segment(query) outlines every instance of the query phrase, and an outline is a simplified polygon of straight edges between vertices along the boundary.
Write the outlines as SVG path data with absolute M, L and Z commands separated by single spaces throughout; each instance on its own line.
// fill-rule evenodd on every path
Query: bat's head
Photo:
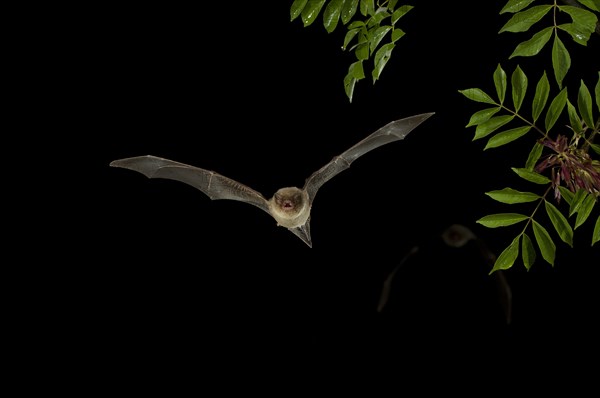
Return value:
M 275 218 L 279 225 L 289 228 L 294 228 L 305 224 L 310 214 L 310 209 L 308 197 L 306 192 L 296 187 L 286 187 L 278 190 L 272 197 L 269 202 L 273 217 Z

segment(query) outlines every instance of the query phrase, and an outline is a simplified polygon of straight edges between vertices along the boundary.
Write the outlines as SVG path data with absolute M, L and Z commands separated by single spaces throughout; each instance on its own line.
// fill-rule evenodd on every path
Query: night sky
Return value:
M 457 92 L 474 86 L 494 94 L 492 73 L 500 62 L 509 75 L 519 63 L 529 78 L 531 91 L 545 67 L 551 74 L 548 48 L 534 59 L 507 59 L 518 42 L 516 33 L 497 33 L 509 16 L 499 14 L 503 1 L 420 3 L 396 24 L 406 31 L 375 86 L 369 77 L 357 83 L 352 104 L 344 94 L 343 79 L 354 56 L 341 49 L 345 29 L 327 34 L 320 21 L 306 28 L 289 18 L 289 0 L 265 5 L 168 5 L 97 9 L 90 23 L 81 22 L 87 37 L 75 40 L 81 53 L 75 100 L 84 133 L 81 143 L 93 153 L 92 215 L 83 222 L 98 237 L 84 242 L 90 256 L 80 259 L 77 287 L 98 356 L 110 358 L 121 373 L 138 366 L 151 372 L 193 357 L 196 365 L 209 364 L 216 375 L 254 367 L 254 359 L 264 360 L 263 371 L 279 373 L 299 360 L 314 363 L 352 357 L 354 352 L 370 353 L 374 360 L 450 362 L 468 351 L 479 359 L 512 358 L 526 348 L 545 354 L 598 347 L 599 247 L 590 248 L 592 222 L 576 230 L 573 249 L 556 238 L 557 257 L 553 268 L 540 257 L 528 273 L 520 260 L 503 274 L 512 291 L 512 320 L 507 324 L 494 276 L 472 242 L 457 250 L 444 245 L 439 235 L 453 223 L 468 226 L 497 256 L 521 229 L 517 227 L 491 230 L 474 222 L 484 215 L 511 210 L 529 212 L 530 206 L 510 209 L 491 200 L 484 192 L 508 186 L 531 190 L 509 168 L 523 166 L 530 147 L 525 141 L 483 152 L 485 141 L 472 141 L 475 128 L 464 128 L 472 113 L 483 108 Z M 371 151 L 321 188 L 312 206 L 312 250 L 259 209 L 234 200 L 211 201 L 201 192 L 180 182 L 147 178 L 132 171 L 107 166 L 114 159 L 150 154 L 212 170 L 246 184 L 269 198 L 280 186 L 303 186 L 304 179 L 335 156 L 390 121 L 425 112 L 436 112 L 404 140 Z M 585 48 L 565 39 L 574 62 L 566 84 L 577 88 L 580 78 L 596 84 L 600 38 L 596 33 Z M 415 245 L 421 249 L 396 273 L 389 301 L 382 312 L 376 312 L 383 282 Z

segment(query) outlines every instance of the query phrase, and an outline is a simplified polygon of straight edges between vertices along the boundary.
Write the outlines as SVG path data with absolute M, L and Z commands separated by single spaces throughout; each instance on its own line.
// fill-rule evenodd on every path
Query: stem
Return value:
M 510 109 L 501 104 L 498 104 L 501 108 L 512 114 L 520 119 L 524 122 L 529 125 L 536 130 L 545 138 L 547 137 L 547 133 L 545 133 L 539 128 L 537 126 L 518 114 L 517 112 Z
M 541 205 L 546 199 L 547 194 L 551 191 L 552 187 L 552 183 L 550 185 L 545 192 L 541 197 L 533 212 L 529 217 L 523 229 L 520 233 L 519 236 L 523 234 L 532 221 L 534 216 L 540 207 Z

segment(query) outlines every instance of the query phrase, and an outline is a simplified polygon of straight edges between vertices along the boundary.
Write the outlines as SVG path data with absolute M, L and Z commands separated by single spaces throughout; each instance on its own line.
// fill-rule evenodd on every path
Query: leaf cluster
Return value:
M 329 0 L 325 6 L 326 0 L 294 0 L 290 10 L 290 17 L 292 21 L 298 18 L 302 20 L 304 27 L 311 25 L 321 13 L 324 27 L 328 33 L 332 32 L 341 24 L 345 26 L 347 30 L 343 42 L 342 49 L 346 51 L 352 51 L 357 59 L 349 67 L 344 80 L 344 90 L 351 103 L 356 82 L 365 78 L 365 62 L 372 59 L 372 69 L 371 73 L 373 84 L 377 81 L 390 58 L 398 40 L 406 34 L 403 30 L 395 26 L 399 19 L 411 10 L 414 6 L 406 5 L 398 5 L 398 0 L 386 0 L 382 1 L 368 0 Z
M 595 29 L 599 19 L 593 11 L 600 12 L 600 0 L 582 0 L 578 2 L 590 9 L 568 5 L 559 5 L 555 2 L 551 4 L 530 6 L 535 0 L 509 0 L 499 13 L 513 13 L 512 17 L 503 25 L 499 32 L 526 32 L 545 17 L 552 17 L 553 25 L 542 28 L 532 35 L 529 39 L 518 44 L 509 59 L 518 56 L 533 56 L 538 54 L 552 38 L 552 64 L 556 81 L 561 88 L 563 80 L 571 66 L 571 58 L 568 50 L 560 36 L 559 32 L 569 35 L 574 42 L 585 47 Z
M 581 79 L 575 98 L 569 97 L 569 92 L 563 81 L 572 64 L 569 52 L 559 35 L 559 31 L 569 35 L 575 43 L 586 46 L 598 20 L 596 13 L 600 10 L 600 0 L 579 1 L 586 8 L 553 4 L 531 6 L 534 0 L 509 0 L 500 12 L 514 14 L 498 32 L 525 32 L 546 15 L 552 15 L 552 25 L 541 29 L 529 39 L 519 44 L 508 58 L 537 55 L 553 36 L 551 67 L 557 87 L 553 88 L 546 72 L 542 72 L 533 89 L 529 90 L 529 78 L 518 64 L 509 77 L 499 63 L 493 74 L 495 93 L 491 95 L 478 88 L 459 90 L 467 99 L 487 105 L 470 117 L 466 127 L 475 127 L 474 140 L 487 139 L 484 150 L 500 147 L 514 142 L 524 136 L 537 135 L 523 167 L 512 167 L 512 171 L 521 179 L 533 185 L 531 191 L 519 191 L 509 187 L 485 193 L 494 200 L 512 206 L 533 206 L 528 215 L 513 211 L 488 215 L 476 221 L 489 228 L 505 227 L 521 224 L 522 229 L 498 257 L 491 272 L 512 267 L 519 256 L 528 271 L 539 254 L 549 264 L 554 265 L 556 245 L 547 225 L 552 225 L 554 231 L 561 241 L 572 247 L 574 231 L 590 219 L 600 195 L 600 146 L 594 142 L 600 130 L 600 71 L 594 90 L 594 102 L 588 86 Z M 591 238 L 591 246 L 600 241 L 600 215 L 597 214 Z M 558 23 L 562 14 L 569 16 L 570 22 Z M 523 104 L 533 90 L 527 112 Z M 566 128 L 557 123 L 562 118 L 567 121 Z M 597 54 L 593 54 L 590 59 L 597 58 Z

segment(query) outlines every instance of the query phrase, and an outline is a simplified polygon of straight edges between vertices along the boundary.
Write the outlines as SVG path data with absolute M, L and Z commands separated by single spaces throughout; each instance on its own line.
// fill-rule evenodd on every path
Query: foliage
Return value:
M 558 5 L 557 0 L 509 0 L 498 13 L 511 15 L 497 33 L 533 33 L 517 45 L 508 58 L 538 56 L 547 44 L 551 46 L 548 63 L 552 74 L 540 70 L 533 89 L 528 74 L 517 64 L 509 77 L 499 62 L 492 76 L 495 93 L 491 95 L 479 88 L 457 90 L 468 99 L 486 105 L 471 116 L 466 127 L 475 127 L 473 141 L 486 139 L 484 151 L 516 143 L 532 146 L 528 156 L 520 167 L 514 166 L 512 170 L 523 184 L 531 184 L 530 190 L 522 191 L 507 187 L 485 193 L 492 199 L 511 207 L 511 211 L 483 216 L 476 222 L 490 228 L 522 226 L 520 230 L 498 257 L 491 272 L 511 268 L 520 256 L 526 269 L 530 269 L 539 256 L 553 266 L 557 248 L 554 235 L 572 248 L 574 240 L 574 231 L 587 222 L 595 222 L 590 242 L 592 246 L 600 241 L 600 217 L 596 204 L 600 195 L 600 145 L 595 142 L 600 129 L 600 70 L 596 83 L 578 79 L 578 87 L 565 87 L 564 82 L 573 62 L 569 48 L 572 42 L 585 47 L 594 30 L 600 33 L 598 26 L 599 0 L 565 0 L 566 5 Z M 405 33 L 394 24 L 414 6 L 399 4 L 396 0 L 294 0 L 290 11 L 291 21 L 299 17 L 305 26 L 311 25 L 322 12 L 323 25 L 329 34 L 342 23 L 348 29 L 341 49 L 354 52 L 357 60 L 351 64 L 344 80 L 346 94 L 351 102 L 356 82 L 364 78 L 365 62 L 373 58 L 372 79 L 375 84 L 389 59 L 396 43 Z M 531 210 L 525 214 L 512 210 L 516 206 L 529 206 Z M 598 60 L 597 53 L 584 61 Z M 550 22 L 541 28 L 541 21 Z
M 375 2 L 375 0 L 329 0 L 325 6 L 326 0 L 294 0 L 290 10 L 290 16 L 292 21 L 299 17 L 303 23 L 304 27 L 311 25 L 322 11 L 323 24 L 327 32 L 331 33 L 339 26 L 339 22 L 346 26 L 347 32 L 343 41 L 342 49 L 346 51 L 353 51 L 357 60 L 350 65 L 347 74 L 344 79 L 344 86 L 347 97 L 352 101 L 354 89 L 356 82 L 365 78 L 365 62 L 373 58 L 371 75 L 374 83 L 378 80 L 394 49 L 397 41 L 406 33 L 395 25 L 399 19 L 414 7 L 409 5 L 398 5 L 398 0 L 384 0 Z M 358 10 L 363 18 L 359 19 L 356 14 Z
M 482 217 L 477 222 L 489 228 L 506 227 L 524 223 L 520 231 L 498 257 L 491 272 L 512 267 L 520 255 L 524 266 L 529 270 L 537 258 L 536 244 L 542 258 L 553 266 L 555 258 L 556 248 L 550 223 L 561 241 L 572 247 L 574 231 L 590 219 L 600 195 L 600 145 L 594 143 L 600 129 L 600 71 L 595 85 L 593 101 L 589 84 L 580 79 L 576 90 L 562 85 L 572 65 L 570 54 L 561 36 L 570 37 L 576 44 L 586 46 L 598 22 L 596 13 L 600 11 L 600 0 L 579 1 L 586 8 L 567 5 L 547 4 L 539 5 L 533 0 L 509 0 L 499 12 L 513 14 L 498 32 L 526 32 L 545 17 L 553 24 L 539 30 L 528 39 L 518 44 L 509 58 L 537 56 L 548 42 L 552 39 L 551 64 L 555 85 L 550 83 L 546 71 L 542 72 L 536 83 L 528 113 L 523 106 L 529 92 L 529 78 L 518 64 L 509 77 L 499 63 L 492 75 L 496 95 L 490 95 L 477 87 L 458 91 L 468 99 L 485 104 L 485 108 L 474 113 L 465 127 L 475 127 L 474 140 L 487 139 L 484 150 L 500 147 L 532 134 L 538 134 L 523 167 L 512 167 L 513 172 L 532 186 L 531 192 L 522 192 L 509 187 L 485 193 L 494 200 L 509 205 L 531 206 L 532 210 L 527 215 L 511 211 Z M 595 224 L 590 242 L 594 246 L 600 239 L 600 215 L 596 215 Z M 567 128 L 555 127 L 561 118 L 568 120 Z M 510 84 L 510 100 L 505 99 Z

